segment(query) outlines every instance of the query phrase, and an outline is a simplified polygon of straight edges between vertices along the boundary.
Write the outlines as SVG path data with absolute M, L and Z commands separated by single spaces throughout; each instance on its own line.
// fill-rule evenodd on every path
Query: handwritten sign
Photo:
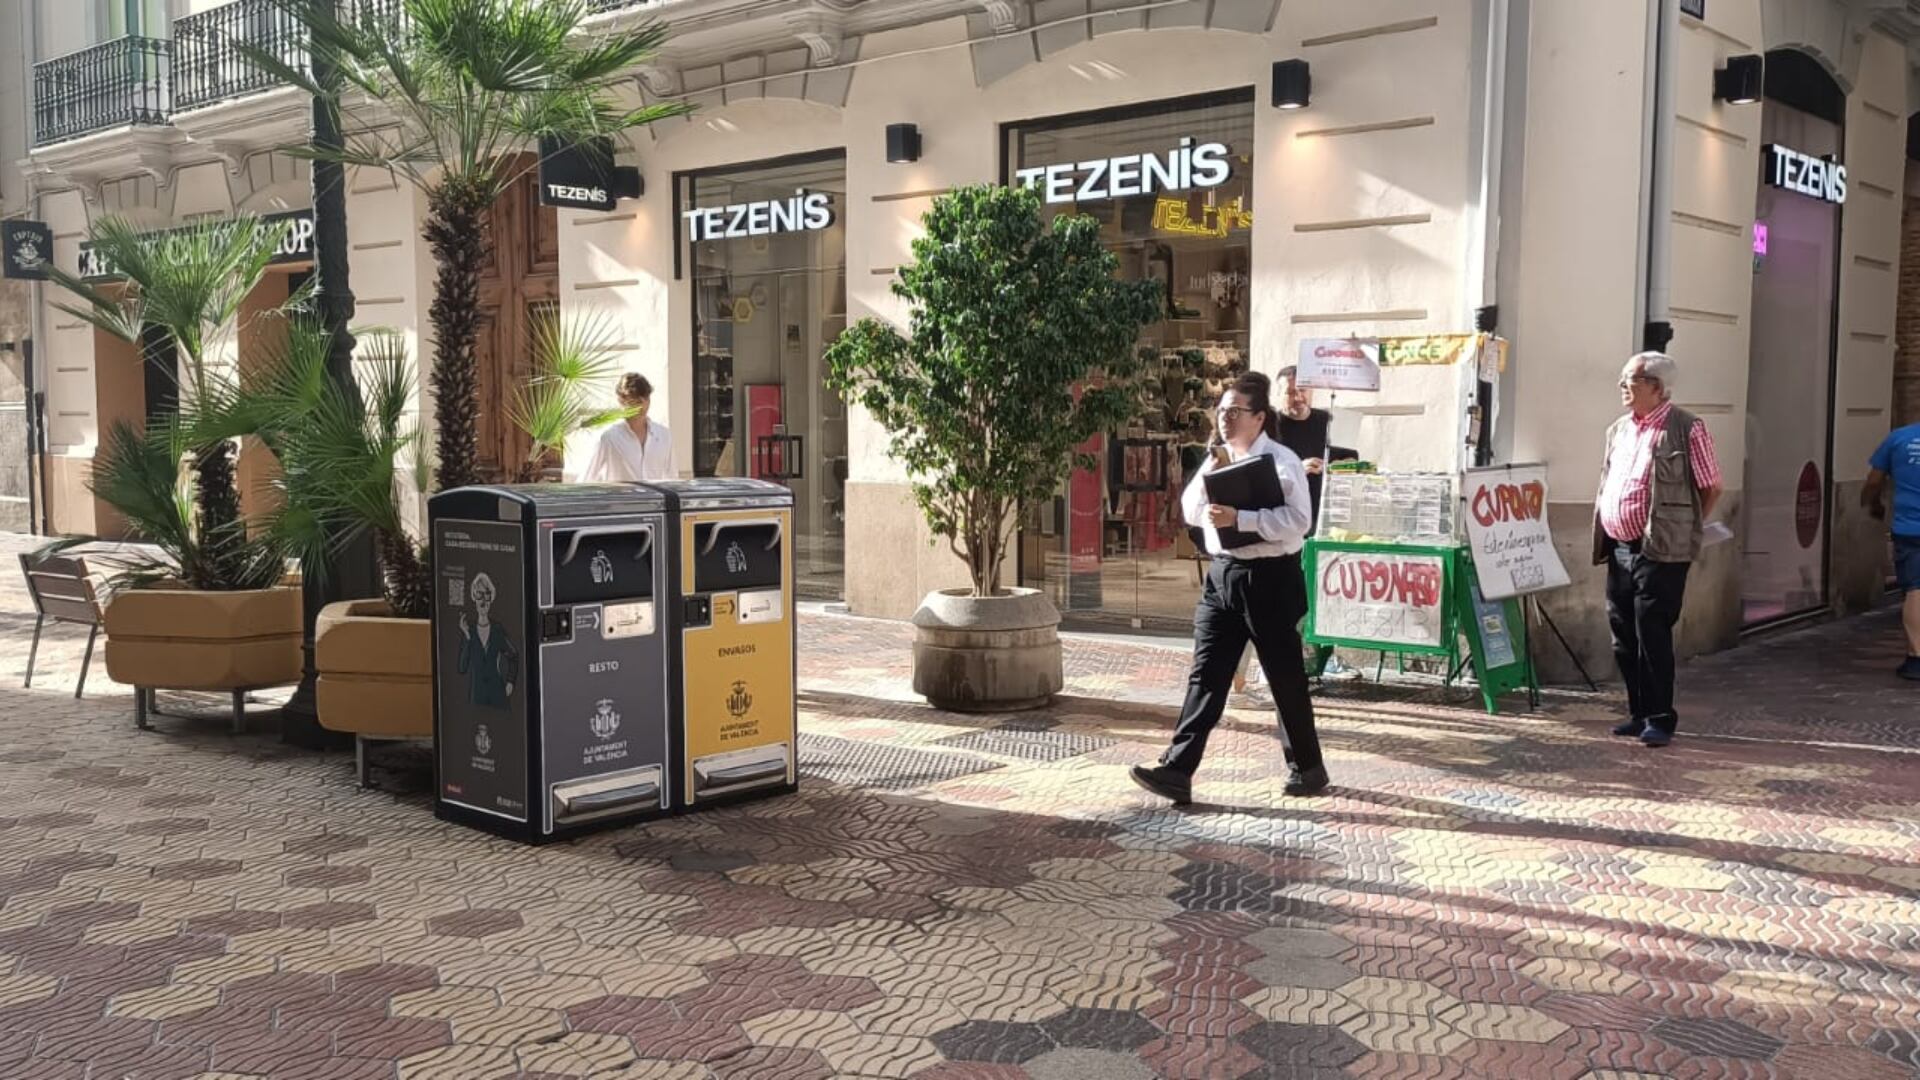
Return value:
M 1446 552 L 1428 554 L 1330 551 L 1318 562 L 1313 634 L 1317 637 L 1439 649 L 1443 645 L 1445 574 Z
M 1554 548 L 1547 518 L 1546 469 L 1539 464 L 1468 470 L 1464 490 L 1467 531 L 1478 582 L 1485 599 L 1496 600 L 1563 587 L 1569 584 L 1569 577 Z
M 1380 387 L 1380 343 L 1373 339 L 1307 339 L 1302 342 L 1297 370 L 1297 385 L 1306 388 L 1345 390 L 1378 391 Z

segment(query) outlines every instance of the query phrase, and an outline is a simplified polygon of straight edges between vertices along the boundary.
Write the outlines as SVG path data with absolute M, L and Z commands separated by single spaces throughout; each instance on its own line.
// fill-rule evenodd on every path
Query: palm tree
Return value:
M 551 457 L 563 450 L 566 439 L 577 431 L 603 426 L 632 416 L 634 410 L 621 406 L 607 406 L 595 403 L 595 391 L 609 381 L 616 369 L 615 329 L 610 317 L 601 313 L 589 316 L 542 319 L 534 324 L 530 343 L 535 375 L 526 385 L 514 387 L 508 405 L 509 419 L 530 437 L 530 449 L 517 478 L 521 483 L 537 480 Z
M 632 106 L 624 102 L 626 75 L 653 55 L 666 36 L 658 25 L 595 34 L 582 29 L 591 8 L 587 0 L 399 0 L 396 9 L 362 2 L 348 20 L 306 0 L 275 0 L 307 30 L 310 54 L 339 76 L 328 85 L 257 48 L 240 48 L 250 61 L 345 113 L 343 148 L 293 147 L 288 152 L 351 166 L 388 170 L 423 192 L 429 208 L 423 231 L 438 265 L 430 318 L 436 339 L 430 382 L 435 401 L 438 484 L 453 488 L 478 481 L 475 418 L 477 408 L 475 346 L 479 317 L 478 282 L 491 250 L 483 219 L 495 201 L 533 168 L 518 152 L 544 138 L 549 146 L 568 151 L 597 138 L 615 136 L 689 110 L 681 103 Z
M 96 493 L 125 514 L 137 528 L 191 534 L 190 556 L 179 568 L 187 584 L 200 589 L 253 588 L 236 583 L 255 577 L 235 479 L 235 440 L 247 430 L 236 414 L 236 385 L 224 368 L 213 363 L 213 349 L 231 332 L 244 300 L 262 278 L 288 227 L 245 215 L 161 233 L 144 233 L 122 218 L 106 217 L 92 226 L 93 248 L 123 282 L 115 288 L 91 283 L 53 267 L 49 276 L 82 302 L 55 306 L 132 345 L 153 341 L 148 329 L 157 328 L 178 356 L 143 355 L 143 362 L 170 366 L 177 359 L 180 374 L 179 417 L 148 416 L 145 430 L 112 430 L 95 471 Z M 192 516 L 170 524 L 149 514 L 158 495 L 174 485 L 159 486 L 151 470 L 177 451 L 177 464 L 190 464 L 195 479 Z M 129 512 L 114 495 L 127 495 L 139 509 Z M 304 301 L 304 292 L 286 302 L 291 306 Z M 115 476 L 116 464 L 128 470 Z
M 427 460 L 409 415 L 415 378 L 402 337 L 390 331 L 358 331 L 359 393 L 327 374 L 332 331 L 318 320 L 299 316 L 290 323 L 284 348 L 264 365 L 265 374 L 248 386 L 246 410 L 256 431 L 280 461 L 285 504 L 276 529 L 310 573 L 321 573 L 330 562 L 326 556 L 370 530 L 381 570 L 383 597 L 397 618 L 427 618 L 432 590 L 425 550 L 407 530 L 401 483 L 411 463 L 420 490 L 427 488 Z

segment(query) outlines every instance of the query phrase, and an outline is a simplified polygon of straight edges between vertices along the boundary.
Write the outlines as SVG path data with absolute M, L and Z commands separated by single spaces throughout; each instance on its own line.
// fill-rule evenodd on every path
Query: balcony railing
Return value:
M 126 125 L 166 125 L 170 114 L 169 41 L 130 35 L 34 65 L 34 145 L 41 146 Z
M 236 0 L 220 7 L 178 19 L 174 23 L 176 110 L 183 111 L 270 90 L 282 85 L 276 77 L 255 65 L 232 47 L 239 42 L 259 47 L 297 70 L 306 70 L 306 36 L 299 19 L 271 0 Z M 402 0 L 339 0 L 338 13 L 343 20 L 396 20 L 404 17 Z
M 297 18 L 270 0 L 238 0 L 232 3 L 174 20 L 176 109 L 183 111 L 274 88 L 281 83 L 274 75 L 258 67 L 234 49 L 237 42 L 259 47 L 290 66 L 304 67 L 306 35 Z

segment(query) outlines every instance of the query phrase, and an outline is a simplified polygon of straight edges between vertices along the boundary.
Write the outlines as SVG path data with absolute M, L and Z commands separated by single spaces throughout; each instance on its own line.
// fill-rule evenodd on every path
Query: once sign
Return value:
M 1545 466 L 1521 465 L 1469 470 L 1465 478 L 1467 532 L 1481 594 L 1490 601 L 1567 586 L 1571 580 L 1554 547 L 1546 512 L 1547 495 Z
M 1163 154 L 1141 153 L 1078 162 L 1059 163 L 1015 170 L 1016 182 L 1039 189 L 1046 203 L 1082 202 L 1149 194 L 1160 191 L 1177 191 L 1222 186 L 1231 176 L 1230 147 L 1220 142 L 1199 143 L 1192 137 L 1184 137 L 1177 148 Z
M 808 192 L 803 189 L 787 199 L 759 201 L 683 211 L 691 241 L 737 238 L 786 232 L 820 230 L 829 227 L 834 221 L 830 192 Z
M 1768 144 L 1763 150 L 1763 166 L 1768 184 L 1835 204 L 1845 204 L 1847 193 L 1847 169 L 1837 161 L 1814 157 L 1778 144 Z

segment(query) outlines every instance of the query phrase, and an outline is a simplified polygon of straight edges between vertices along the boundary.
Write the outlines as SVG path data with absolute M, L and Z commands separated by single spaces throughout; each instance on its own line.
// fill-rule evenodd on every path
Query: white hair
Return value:
M 1657 351 L 1645 351 L 1630 357 L 1627 363 L 1629 370 L 1638 363 L 1642 375 L 1658 381 L 1663 397 L 1670 397 L 1677 383 L 1677 365 L 1667 354 Z
M 490 601 L 497 598 L 497 589 L 488 574 L 482 572 L 475 575 L 469 587 L 469 592 L 477 601 L 480 593 L 484 590 Z

